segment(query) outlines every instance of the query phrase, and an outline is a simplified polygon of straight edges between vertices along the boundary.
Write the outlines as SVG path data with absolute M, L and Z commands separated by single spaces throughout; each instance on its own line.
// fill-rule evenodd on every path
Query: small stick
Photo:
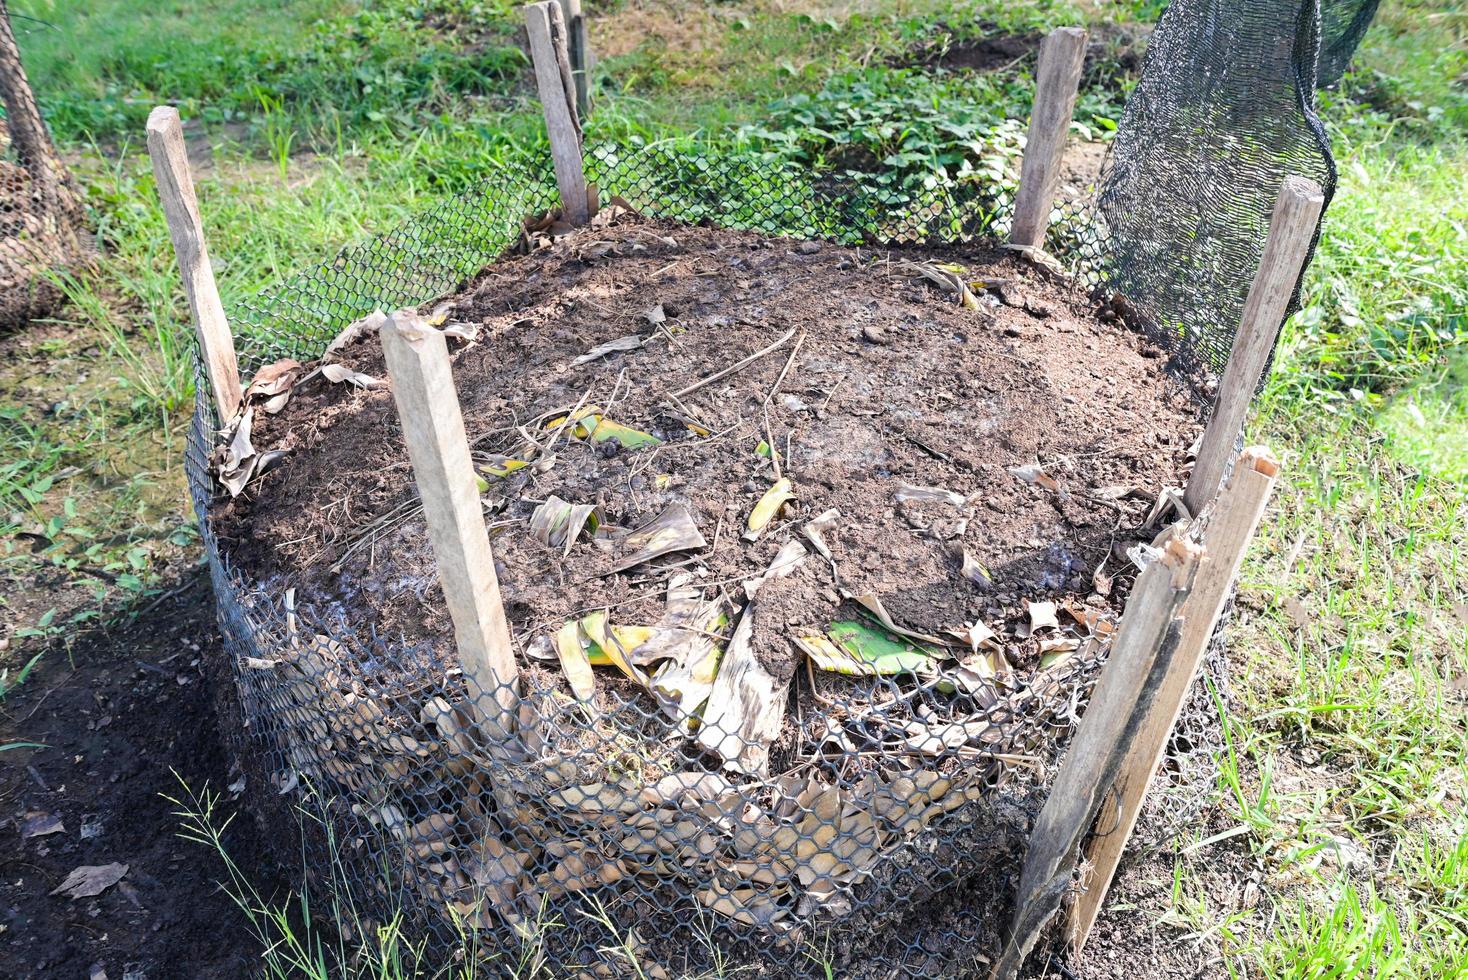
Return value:
M 775 444 L 768 413 L 768 404 L 766 403 L 763 412 L 764 429 L 766 437 L 766 443 L 770 451 L 770 457 L 776 481 L 782 479 L 782 472 L 780 460 L 780 454 Z
M 183 281 L 205 369 L 221 425 L 233 418 L 241 405 L 242 393 L 235 347 L 212 271 L 177 109 L 161 105 L 151 112 L 146 125 L 147 142 L 158 190 Z
M 473 709 L 490 743 L 506 740 L 514 730 L 519 699 L 513 647 L 500 593 L 444 335 L 407 310 L 393 314 L 381 327 L 382 346 L 446 602 L 454 626 L 456 645 Z
M 525 4 L 527 30 L 539 96 L 542 103 L 563 212 L 567 221 L 574 226 L 584 225 L 590 217 L 589 199 L 582 158 L 583 142 L 571 64 L 567 48 L 567 31 L 560 5 L 554 0 Z
M 797 339 L 789 357 L 776 380 L 763 401 L 767 407 L 778 391 L 786 377 L 798 354 L 806 335 L 803 331 Z
M 538 455 L 545 459 L 550 453 L 560 436 L 563 430 L 574 427 L 578 421 L 577 416 L 581 411 L 595 387 L 594 381 L 583 394 L 571 411 L 566 417 L 566 421 L 561 425 L 555 428 L 544 446 L 537 446 Z
M 1041 42 L 1036 75 L 1036 88 L 1026 146 L 1022 159 L 1020 183 L 1016 193 L 1010 240 L 1015 245 L 1027 248 L 1043 249 L 1086 50 L 1087 31 L 1076 27 L 1062 27 L 1053 31 Z
M 1191 513 L 1199 513 L 1218 490 L 1254 395 L 1270 357 L 1290 300 L 1299 281 L 1325 203 L 1322 188 L 1312 180 L 1291 175 L 1282 182 L 1256 276 L 1248 294 L 1232 349 L 1184 496 L 1184 502 Z
M 1120 765 L 1115 783 L 1117 812 L 1113 821 L 1107 806 L 1097 824 L 1114 829 L 1093 837 L 1086 848 L 1086 862 L 1092 868 L 1085 880 L 1087 890 L 1078 897 L 1071 911 L 1071 944 L 1077 954 L 1084 945 L 1101 907 L 1140 812 L 1148 785 L 1159 764 L 1233 586 L 1241 562 L 1273 490 L 1280 466 L 1267 448 L 1252 447 L 1244 451 L 1227 486 L 1217 497 L 1203 537 L 1208 556 L 1198 570 L 1192 589 L 1181 610 L 1183 621 L 1177 648 L 1167 672 Z
M 796 331 L 792 328 L 783 335 L 774 343 L 752 354 L 733 365 L 673 393 L 673 397 L 681 398 L 705 386 L 739 371 L 755 361 L 767 355 L 780 347 L 792 337 Z
M 1145 712 L 1167 665 L 1178 635 L 1174 617 L 1190 591 L 1203 549 L 1175 536 L 1141 573 L 1128 602 L 1110 654 L 1074 740 L 1062 760 L 1061 767 L 1033 831 L 1023 864 L 1011 933 L 990 976 L 999 980 L 1013 978 L 1070 886 L 1078 848 L 1114 778 L 1139 714 Z
M 823 412 L 829 404 L 831 400 L 847 378 L 844 374 L 828 392 L 825 398 L 817 411 Z

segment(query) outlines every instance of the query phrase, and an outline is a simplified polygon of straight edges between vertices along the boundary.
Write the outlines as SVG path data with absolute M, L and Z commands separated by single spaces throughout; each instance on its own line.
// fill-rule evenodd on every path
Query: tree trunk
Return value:
M 0 95 L 14 160 L 0 159 L 0 326 L 12 326 L 51 312 L 62 297 L 44 273 L 69 269 L 86 263 L 91 249 L 85 230 L 85 212 L 80 194 L 56 151 L 29 84 L 11 25 L 7 2 L 0 0 Z

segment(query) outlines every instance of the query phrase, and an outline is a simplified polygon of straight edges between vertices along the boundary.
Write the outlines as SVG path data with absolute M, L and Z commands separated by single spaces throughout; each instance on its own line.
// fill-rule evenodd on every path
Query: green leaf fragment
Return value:
M 837 621 L 830 624 L 826 633 L 796 638 L 796 642 L 820 669 L 855 676 L 888 676 L 907 673 L 928 674 L 933 672 L 935 653 L 927 648 L 899 638 L 861 621 Z

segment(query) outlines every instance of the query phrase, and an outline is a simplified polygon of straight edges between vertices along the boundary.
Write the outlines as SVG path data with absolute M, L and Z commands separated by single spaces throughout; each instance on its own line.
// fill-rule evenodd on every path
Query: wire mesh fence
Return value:
M 52 143 L 25 74 L 6 12 L 0 9 L 0 102 L 5 112 L 0 124 L 0 328 L 19 326 L 56 310 L 63 297 L 62 279 L 91 261 L 95 246 L 85 224 L 82 199 Z
M 1029 829 L 1107 653 L 1107 637 L 1091 634 L 1071 659 L 1019 675 L 972 678 L 941 670 L 914 678 L 858 678 L 821 696 L 776 745 L 756 745 L 643 693 L 616 696 L 593 714 L 562 690 L 523 675 L 516 691 L 472 691 L 454 661 L 352 621 L 349 611 L 296 604 L 288 582 L 234 567 L 210 520 L 217 416 L 201 393 L 188 446 L 188 471 L 241 710 L 241 744 L 254 798 L 283 842 L 304 835 L 313 889 L 337 915 L 350 906 L 360 928 L 398 919 L 491 975 L 619 976 L 822 975 L 887 977 L 978 974 L 1002 937 Z M 1079 289 L 1093 291 L 1190 369 L 1222 367 L 1265 234 L 1268 208 L 1285 173 L 1314 175 L 1330 190 L 1334 169 L 1311 104 L 1321 23 L 1314 1 L 1250 7 L 1189 1 L 1168 7 L 1094 201 L 1061 203 L 1053 210 L 1046 244 Z M 615 201 L 651 217 L 875 248 L 1003 242 L 1013 213 L 1013 186 L 993 179 L 910 184 L 883 172 L 812 171 L 746 147 L 687 138 L 649 144 L 589 146 L 583 164 L 603 206 Z M 424 304 L 455 290 L 525 236 L 525 220 L 558 202 L 549 160 L 495 170 L 479 186 L 236 307 L 231 318 L 245 373 L 284 356 L 310 360 L 344 327 L 375 309 Z M 1220 633 L 1173 737 L 1140 838 L 1156 847 L 1191 820 L 1212 784 L 1219 733 L 1216 703 L 1227 691 Z M 490 722 L 501 703 L 513 706 L 513 732 Z M 768 764 L 721 767 L 750 748 Z M 729 610 L 699 607 L 713 621 Z
M 470 691 L 454 662 L 354 624 L 347 612 L 296 606 L 285 581 L 260 581 L 232 565 L 210 522 L 214 417 L 202 395 L 189 444 L 188 469 L 240 701 L 253 794 L 269 807 L 268 821 L 304 835 L 317 894 L 348 902 L 370 924 L 402 916 L 442 947 L 482 957 L 490 974 L 698 976 L 757 966 L 778 975 L 917 976 L 977 969 L 1002 936 L 1029 825 L 1106 654 L 1107 639 L 1094 635 L 1064 666 L 983 682 L 942 673 L 916 679 L 866 678 L 824 693 L 820 711 L 804 715 L 759 773 L 730 773 L 709 762 L 709 744 L 740 738 L 645 697 L 623 696 L 591 718 L 563 691 L 521 679 L 513 737 L 488 733 L 484 720 L 498 692 Z M 595 148 L 587 154 L 587 170 L 606 203 L 614 195 L 647 215 L 894 249 L 931 242 L 992 243 L 1006 233 L 1012 192 L 992 185 L 894 193 L 853 175 L 809 174 L 686 140 L 652 146 Z M 283 356 L 312 357 L 345 324 L 376 307 L 426 302 L 452 289 L 517 241 L 525 217 L 554 204 L 548 165 L 539 171 L 509 167 L 477 188 L 236 308 L 234 320 L 246 371 Z M 1166 774 L 1169 815 L 1184 820 L 1211 785 L 1215 716 L 1206 695 L 1189 709 Z M 1056 208 L 1050 241 L 1084 282 L 1102 282 L 1106 253 L 1088 209 L 1069 204 Z

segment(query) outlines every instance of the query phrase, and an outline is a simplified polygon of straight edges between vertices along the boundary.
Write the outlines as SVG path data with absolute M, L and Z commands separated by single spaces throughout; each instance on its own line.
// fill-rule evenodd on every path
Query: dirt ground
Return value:
M 216 714 L 210 669 L 221 655 L 207 577 L 194 571 L 167 600 L 145 609 L 134 623 L 91 634 L 70 652 L 51 651 L 24 685 L 6 699 L 0 721 L 0 744 L 22 741 L 40 744 L 0 753 L 0 865 L 0 976 L 20 979 L 63 978 L 153 980 L 246 976 L 258 956 L 241 914 L 214 882 L 223 875 L 223 863 L 203 846 L 180 839 L 175 805 L 164 796 L 179 797 L 186 786 L 223 794 L 231 779 Z M 123 878 L 94 897 L 73 898 L 53 893 L 75 868 L 125 864 Z M 255 862 L 251 832 L 238 823 L 228 837 L 231 848 L 269 895 L 275 875 Z M 48 826 L 53 816 L 61 825 L 55 832 L 24 836 Z

